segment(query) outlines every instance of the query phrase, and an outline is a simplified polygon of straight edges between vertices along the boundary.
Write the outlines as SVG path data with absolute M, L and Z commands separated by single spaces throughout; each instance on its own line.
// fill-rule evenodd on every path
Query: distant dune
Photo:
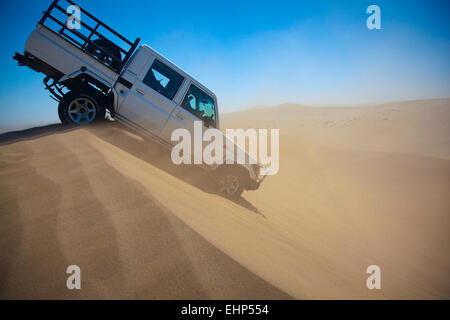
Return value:
M 208 177 L 200 168 L 178 167 L 171 164 L 169 155 L 159 147 L 115 123 L 82 128 L 69 128 L 56 125 L 0 135 L 0 298 L 46 299 L 50 298 L 149 299 L 314 299 L 326 298 L 381 299 L 450 298 L 450 100 L 422 100 L 363 107 L 308 107 L 289 104 L 222 115 L 222 126 L 232 128 L 280 128 L 280 172 L 274 176 L 269 176 L 258 191 L 245 193 L 237 204 L 216 195 L 207 188 Z M 66 287 L 66 267 L 72 264 L 80 265 L 82 272 L 82 291 L 69 291 Z M 382 290 L 368 290 L 366 269 L 370 264 L 381 267 Z

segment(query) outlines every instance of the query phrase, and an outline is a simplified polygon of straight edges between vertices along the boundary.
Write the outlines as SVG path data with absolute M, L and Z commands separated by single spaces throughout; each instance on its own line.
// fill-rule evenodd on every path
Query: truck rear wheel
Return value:
M 91 90 L 72 90 L 65 95 L 61 100 L 58 107 L 58 114 L 60 119 L 63 124 L 71 124 L 84 125 L 105 119 L 105 108 L 102 104 L 98 94 Z
M 220 168 L 218 173 L 217 180 L 217 185 L 218 193 L 222 196 L 229 199 L 233 200 L 237 200 L 242 194 L 244 189 L 244 182 L 245 180 L 242 171 L 232 166 L 228 167 Z

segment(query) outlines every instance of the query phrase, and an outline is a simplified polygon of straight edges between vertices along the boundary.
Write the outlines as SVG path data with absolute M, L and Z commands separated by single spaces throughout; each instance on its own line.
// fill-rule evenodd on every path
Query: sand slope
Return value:
M 68 129 L 56 126 L 1 136 L 0 161 L 0 297 L 8 298 L 323 298 L 450 298 L 450 235 L 450 140 L 450 100 L 431 100 L 351 108 L 312 108 L 290 105 L 222 115 L 222 121 L 225 127 L 280 128 L 280 173 L 267 179 L 258 191 L 245 193 L 243 199 L 235 203 L 211 194 L 204 183 L 207 178 L 200 169 L 172 166 L 168 155 L 159 148 L 115 124 L 77 129 Z M 65 267 L 75 263 L 82 268 L 83 290 L 74 292 L 65 288 Z M 366 289 L 366 267 L 372 264 L 380 265 L 382 273 L 382 291 Z

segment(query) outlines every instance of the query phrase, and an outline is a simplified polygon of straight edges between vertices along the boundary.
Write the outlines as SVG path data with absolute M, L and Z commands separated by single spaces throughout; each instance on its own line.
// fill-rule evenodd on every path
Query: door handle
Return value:
M 136 92 L 142 95 L 145 95 L 144 91 L 141 90 L 137 88 L 136 89 L 135 88 Z
M 182 112 L 179 112 L 175 114 L 178 119 L 183 120 L 184 120 L 184 118 L 181 113 Z

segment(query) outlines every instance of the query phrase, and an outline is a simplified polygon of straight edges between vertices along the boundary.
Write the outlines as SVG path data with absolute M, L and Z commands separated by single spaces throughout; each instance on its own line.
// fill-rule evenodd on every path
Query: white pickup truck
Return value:
M 27 66 L 46 75 L 44 83 L 52 98 L 58 101 L 58 115 L 63 124 L 85 125 L 105 119 L 107 110 L 111 117 L 147 136 L 168 148 L 172 148 L 171 134 L 174 129 L 183 128 L 194 131 L 194 121 L 202 121 L 204 127 L 219 128 L 219 116 L 217 98 L 214 93 L 147 45 L 138 46 L 141 39 L 131 42 L 85 10 L 69 0 L 54 0 L 27 40 L 24 54 L 16 53 L 14 57 L 20 66 Z M 262 167 L 257 164 L 239 163 L 235 161 L 232 165 L 218 164 L 203 167 L 215 171 L 217 192 L 226 197 L 237 199 L 244 190 L 256 190 L 265 176 L 260 173 Z M 75 19 L 72 14 L 74 6 L 79 11 L 80 19 Z M 225 150 L 225 158 L 231 151 Z M 72 23 L 79 24 L 74 28 Z

